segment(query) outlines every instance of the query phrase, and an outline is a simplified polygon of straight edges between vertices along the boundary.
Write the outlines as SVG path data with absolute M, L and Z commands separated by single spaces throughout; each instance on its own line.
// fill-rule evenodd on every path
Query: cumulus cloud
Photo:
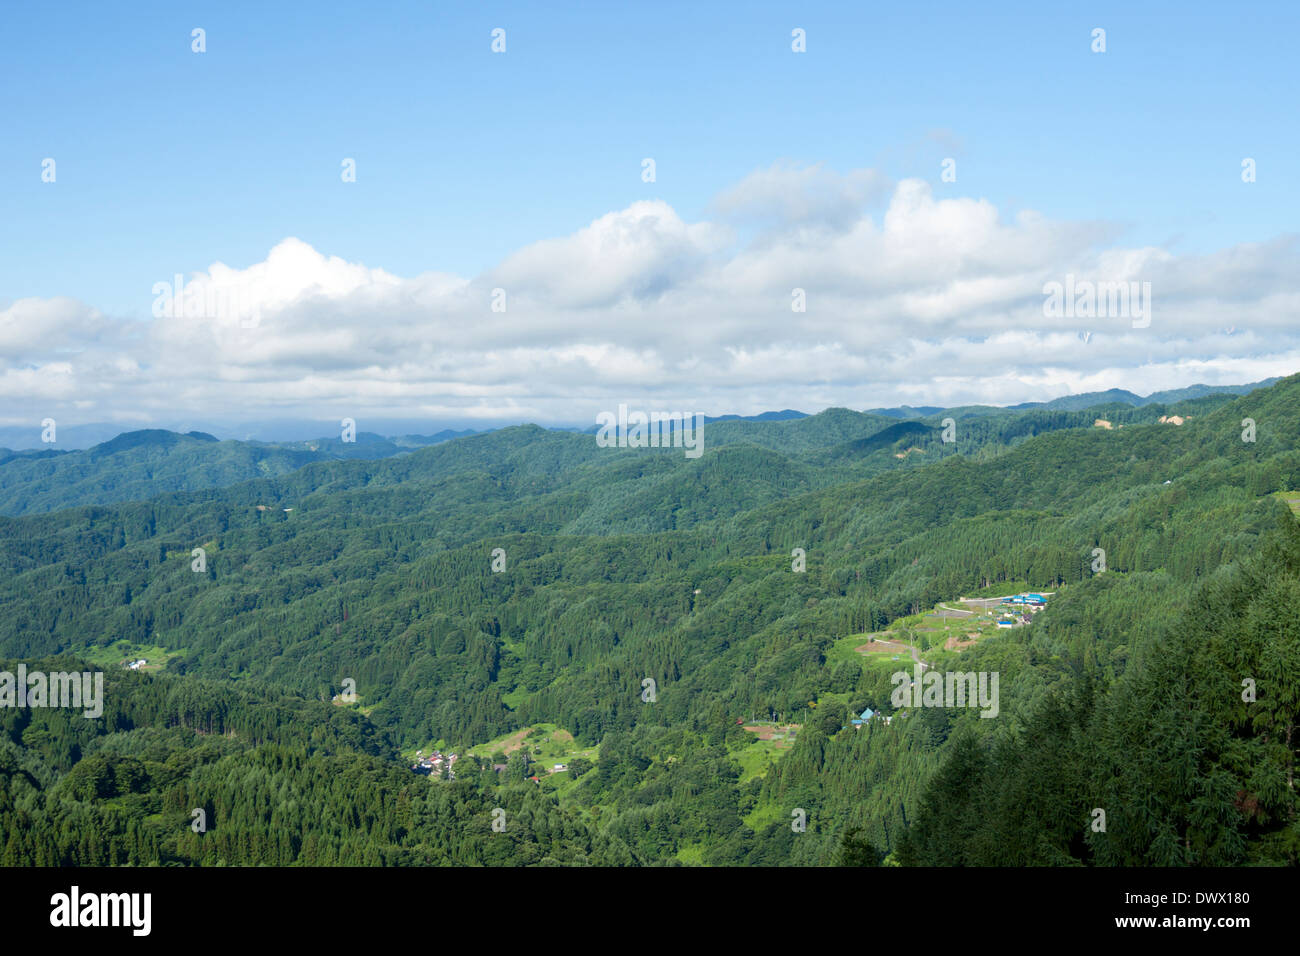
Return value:
M 91 347 L 112 336 L 113 326 L 97 310 L 70 298 L 57 297 L 48 299 L 22 298 L 0 310 L 0 361 L 17 364 L 29 362 L 61 352 Z
M 1007 403 L 1115 386 L 1144 392 L 1201 381 L 1221 385 L 1294 372 L 1300 364 L 1300 239 L 1286 235 L 1197 256 L 1177 256 L 1163 248 L 1126 247 L 1111 223 L 1055 221 L 1029 211 L 1008 218 L 980 197 L 937 198 L 922 180 L 889 181 L 876 171 L 778 165 L 754 173 L 717 197 L 706 220 L 689 223 L 664 201 L 635 201 L 571 232 L 522 247 L 480 276 L 463 277 L 433 270 L 408 278 L 326 254 L 293 237 L 282 241 L 260 262 L 241 270 L 218 262 L 202 271 L 163 280 L 140 315 L 105 317 L 91 305 L 64 298 L 17 300 L 0 311 L 0 391 L 13 423 L 58 411 L 71 421 L 163 422 L 185 415 L 227 422 L 275 416 L 584 421 L 624 400 L 719 413 L 839 405 Z M 1139 328 L 1126 316 L 1047 317 L 1044 287 L 1070 283 L 1150 282 L 1152 322 Z
M 822 165 L 800 166 L 782 161 L 767 169 L 755 171 L 716 198 L 712 206 L 721 218 L 744 223 L 757 223 L 769 228 L 797 225 L 807 227 L 848 228 L 858 219 L 864 207 L 884 198 L 889 187 L 889 179 L 877 170 L 861 169 L 841 174 Z
M 661 201 L 639 201 L 621 211 L 609 213 L 568 237 L 539 241 L 509 256 L 489 277 L 501 288 L 514 288 L 534 302 L 561 307 L 615 306 L 626 300 L 653 303 L 697 276 L 705 267 L 711 255 L 724 245 L 730 236 L 724 228 L 709 223 L 685 224 L 671 207 Z

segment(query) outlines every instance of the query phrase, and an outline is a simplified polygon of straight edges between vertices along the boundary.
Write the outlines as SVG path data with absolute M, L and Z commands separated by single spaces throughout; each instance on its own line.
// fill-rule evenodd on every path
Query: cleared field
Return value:
M 874 666 L 912 660 L 913 647 L 921 658 L 946 651 L 957 653 L 998 632 L 997 622 L 1007 611 L 1001 601 L 1004 594 L 1021 593 L 1029 588 L 1018 591 L 1006 591 L 994 597 L 963 598 L 939 603 L 930 610 L 895 620 L 883 631 L 850 635 L 836 641 L 827 656 L 832 661 L 866 658 Z M 1295 492 L 1293 508 L 1300 509 L 1300 492 Z M 1053 592 L 1041 591 L 1046 596 Z
M 899 641 L 878 638 L 854 648 L 859 654 L 906 654 L 910 656 L 911 646 Z
M 526 751 L 533 762 L 532 771 L 554 773 L 555 764 L 563 764 L 567 767 L 574 758 L 581 757 L 594 763 L 598 756 L 598 746 L 583 747 L 576 744 L 572 733 L 554 724 L 542 723 L 527 727 L 502 736 L 492 741 L 469 748 L 468 753 L 487 759 L 500 752 L 508 756 L 519 751 Z M 567 770 L 558 772 L 567 775 Z
M 1300 491 L 1285 491 L 1283 492 L 1277 492 L 1275 495 L 1285 502 L 1293 513 L 1300 518 Z
M 742 726 L 745 731 L 756 734 L 760 741 L 787 742 L 787 747 L 797 736 L 798 731 L 803 727 L 799 724 L 778 724 L 766 722 L 755 722 L 755 723 Z
M 172 650 L 156 645 L 135 644 L 123 639 L 108 645 L 95 645 L 73 652 L 102 668 L 121 667 L 124 663 L 144 658 L 148 663 L 139 670 L 152 672 L 163 670 L 171 659 L 181 656 L 185 653 L 184 649 Z

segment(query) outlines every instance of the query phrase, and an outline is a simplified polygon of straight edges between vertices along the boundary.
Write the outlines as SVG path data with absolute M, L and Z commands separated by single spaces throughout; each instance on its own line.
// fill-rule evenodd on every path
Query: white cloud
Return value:
M 821 165 L 803 166 L 782 162 L 767 169 L 756 171 L 717 197 L 713 205 L 716 212 L 724 219 L 745 223 L 756 223 L 775 228 L 797 225 L 808 227 L 848 228 L 858 219 L 864 206 L 876 202 L 887 194 L 889 182 L 885 175 L 873 169 L 862 169 L 840 174 Z
M 568 237 L 539 241 L 509 256 L 489 277 L 492 283 L 532 302 L 563 307 L 585 308 L 616 305 L 625 300 L 655 301 L 696 276 L 705 266 L 711 254 L 721 248 L 729 238 L 727 230 L 709 223 L 687 225 L 668 204 L 658 201 L 638 201 L 621 211 L 609 213 Z
M 564 236 L 528 244 L 482 275 L 468 278 L 432 271 L 408 278 L 322 253 L 291 237 L 274 246 L 264 261 L 240 270 L 218 263 L 184 278 L 185 287 L 206 304 L 199 312 L 107 318 L 87 304 L 64 298 L 19 300 L 0 311 L 0 399 L 19 416 L 66 410 L 70 420 L 162 421 L 185 415 L 225 421 L 267 416 L 500 418 L 574 421 L 624 400 L 656 401 L 713 413 L 909 403 L 1015 402 L 1113 386 L 1145 392 L 1200 381 L 1219 385 L 1295 372 L 1300 354 L 1300 241 L 1289 235 L 1196 257 L 1122 246 L 1111 223 L 1054 221 L 1028 211 L 1006 221 L 992 204 L 976 197 L 936 198 L 926 183 L 908 179 L 890 187 L 879 173 L 779 165 L 754 173 L 716 199 L 712 220 L 689 223 L 664 202 L 634 202 Z M 1135 329 L 1127 318 L 1051 319 L 1044 317 L 1042 286 L 1069 276 L 1081 281 L 1150 281 L 1154 306 L 1150 327 Z M 241 311 L 205 303 L 256 305 L 257 325 L 241 324 Z M 506 312 L 491 311 L 494 288 L 506 289 Z M 795 287 L 807 295 L 807 312 L 790 310 Z
M 80 350 L 94 345 L 112 331 L 112 326 L 95 310 L 75 300 L 63 296 L 48 299 L 28 298 L 19 299 L 0 311 L 0 358 L 6 365 L 31 362 L 43 357 L 70 350 Z

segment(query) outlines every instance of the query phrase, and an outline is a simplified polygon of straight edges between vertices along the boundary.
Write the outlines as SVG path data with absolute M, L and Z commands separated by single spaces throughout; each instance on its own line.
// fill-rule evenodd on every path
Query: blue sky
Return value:
M 760 3 L 544 4 L 425 2 L 389 4 L 69 4 L 10 7 L 1 39 L 5 141 L 0 158 L 0 202 L 6 213 L 0 297 L 72 295 L 115 313 L 145 312 L 154 279 L 219 261 L 245 267 L 290 234 L 332 254 L 409 275 L 431 267 L 473 275 L 529 241 L 570 231 L 637 198 L 661 197 L 690 220 L 704 213 L 712 196 L 754 169 L 784 158 L 938 180 L 941 159 L 957 158 L 959 192 L 989 198 L 1003 213 L 1028 206 L 1052 217 L 1112 220 L 1130 241 L 1201 251 L 1294 229 L 1300 209 L 1300 124 L 1294 123 L 1296 5 L 1180 3 L 969 4 Z M 338 165 L 345 156 L 358 160 L 357 188 L 343 189 Z M 1243 156 L 1257 158 L 1259 181 L 1245 190 L 1238 173 Z M 48 155 L 59 163 L 56 189 L 40 182 L 40 161 Z M 789 33 L 796 25 L 808 31 L 808 54 L 792 55 Z M 507 54 L 490 53 L 490 30 L 507 29 Z M 640 182 L 640 160 L 656 158 L 657 183 Z M 1090 52 L 1090 31 L 1107 29 L 1107 53 Z M 206 28 L 208 51 L 192 54 L 189 32 Z
M 506 398 L 490 374 L 388 403 L 386 413 L 438 416 L 460 402 L 468 415 L 550 415 L 576 362 L 695 370 L 711 414 L 829 403 L 1020 401 L 1091 387 L 1173 388 L 1191 381 L 1240 381 L 1293 370 L 1300 341 L 1278 341 L 1294 314 L 1300 124 L 1295 122 L 1297 3 L 1171 3 L 907 3 L 404 3 L 61 4 L 7 9 L 0 38 L 0 215 L 0 331 L 46 325 L 38 344 L 12 330 L 0 392 L 14 401 L 52 373 L 61 383 L 31 398 L 32 409 L 81 397 L 76 416 L 155 418 L 168 401 L 139 397 L 159 373 L 159 344 L 127 344 L 123 324 L 149 324 L 154 283 L 224 265 L 247 271 L 289 238 L 306 245 L 275 282 L 307 302 L 301 275 L 336 275 L 347 264 L 379 271 L 362 285 L 407 279 L 400 300 L 431 293 L 419 276 L 459 276 L 465 302 L 508 277 L 537 309 L 508 332 L 556 347 L 566 374 Z M 889 341 L 889 359 L 921 363 L 864 389 L 840 387 L 880 361 L 833 328 L 880 305 L 883 276 L 812 276 L 809 230 L 821 230 L 828 258 L 850 223 L 797 216 L 771 234 L 720 209 L 718 201 L 773 169 L 816 170 L 832 203 L 848 188 L 863 226 L 888 232 L 889 209 L 909 220 L 892 252 L 931 244 L 940 284 L 969 284 L 993 227 L 972 228 L 949 250 L 945 223 L 975 221 L 984 208 L 1009 227 L 987 283 L 1005 282 L 1018 250 L 1053 249 L 995 309 L 977 294 L 928 303 L 923 269 L 874 322 L 918 327 L 911 341 Z M 1101 329 L 1088 361 L 1075 365 L 1069 349 L 1020 344 L 1052 359 L 946 381 L 921 376 L 924 347 L 985 340 L 1019 324 L 1041 281 L 1088 268 L 1157 281 L 1157 294 L 1179 305 L 1178 320 L 1134 342 Z M 778 326 L 750 327 L 754 303 L 719 321 L 714 341 L 680 344 L 735 291 L 736 276 L 770 276 L 780 288 L 811 283 L 840 313 L 799 332 L 808 360 L 790 369 L 830 367 L 820 388 L 800 394 L 804 377 L 759 387 L 754 354 L 789 346 Z M 307 405 L 267 407 L 267 415 L 308 414 L 310 402 L 352 407 L 357 392 L 320 385 L 346 357 L 313 355 L 281 364 L 280 394 L 300 387 Z M 610 260 L 573 252 L 648 231 L 654 240 L 600 289 L 539 291 L 551 269 L 598 271 Z M 674 352 L 648 336 L 614 360 L 595 330 L 633 321 L 665 330 L 691 316 Z M 406 382 L 396 363 L 371 355 L 351 378 Z M 212 388 L 260 375 L 271 395 L 267 374 L 213 361 Z M 767 197 L 808 186 L 789 175 L 767 186 Z M 610 377 L 647 391 L 667 379 Z M 791 52 L 791 29 L 806 30 L 807 53 Z M 491 52 L 491 30 L 506 29 L 506 54 Z M 1242 158 L 1257 161 L 1257 182 L 1241 182 Z M 942 159 L 956 159 L 957 182 L 940 181 Z M 356 159 L 357 182 L 340 181 L 342 159 Z M 191 53 L 192 28 L 206 30 L 206 53 Z M 56 160 L 57 182 L 41 182 L 41 161 Z M 642 158 L 656 160 L 656 182 L 641 181 Z M 1091 51 L 1095 27 L 1106 29 L 1106 53 Z M 857 190 L 864 176 L 880 177 L 878 195 Z M 340 303 L 313 300 L 314 322 Z M 1047 221 L 1052 242 L 1019 218 Z M 569 243 L 550 267 L 546 243 Z M 374 321 L 350 299 L 354 324 Z M 480 358 L 502 341 L 475 344 Z M 239 352 L 227 339 L 212 354 Z M 906 182 L 929 184 L 920 199 Z

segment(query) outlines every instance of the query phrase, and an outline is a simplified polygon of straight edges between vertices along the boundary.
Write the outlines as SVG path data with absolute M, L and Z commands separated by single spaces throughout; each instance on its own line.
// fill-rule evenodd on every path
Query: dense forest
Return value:
M 0 450 L 0 514 L 17 515 L 43 513 L 86 504 L 108 504 L 152 497 L 162 492 L 222 487 L 254 478 L 286 474 L 311 462 L 353 458 L 375 459 L 396 455 L 446 439 L 439 436 L 404 436 L 392 440 L 361 431 L 344 441 L 342 436 L 308 441 L 279 443 L 224 441 L 202 432 L 177 433 L 156 429 L 128 432 L 85 450 L 70 451 L 58 448 L 57 443 L 40 450 Z
M 105 671 L 104 713 L 0 706 L 0 848 L 4 864 L 721 865 L 1294 865 L 1300 861 L 1295 764 L 1300 742 L 1300 530 L 1283 494 L 1300 488 L 1300 375 L 1245 394 L 1197 394 L 1177 402 L 1018 409 L 961 408 L 908 419 L 839 409 L 786 420 L 709 422 L 702 458 L 674 449 L 599 448 L 592 435 L 520 426 L 415 448 L 382 445 L 370 457 L 143 433 L 108 450 L 0 461 L 0 641 L 0 670 Z M 896 707 L 890 667 L 852 650 L 869 636 L 960 596 L 1052 592 L 1033 621 L 960 648 L 925 648 L 932 668 L 1000 675 L 998 718 L 965 707 Z M 531 773 L 520 751 L 503 762 L 472 750 L 540 724 L 561 728 L 586 754 L 557 775 Z M 799 728 L 766 765 L 751 766 L 755 721 Z M 411 773 L 410 754 L 431 746 L 459 753 L 454 779 Z M 119 643 L 156 649 L 166 666 L 138 673 L 109 664 Z M 866 707 L 892 719 L 850 724 Z

